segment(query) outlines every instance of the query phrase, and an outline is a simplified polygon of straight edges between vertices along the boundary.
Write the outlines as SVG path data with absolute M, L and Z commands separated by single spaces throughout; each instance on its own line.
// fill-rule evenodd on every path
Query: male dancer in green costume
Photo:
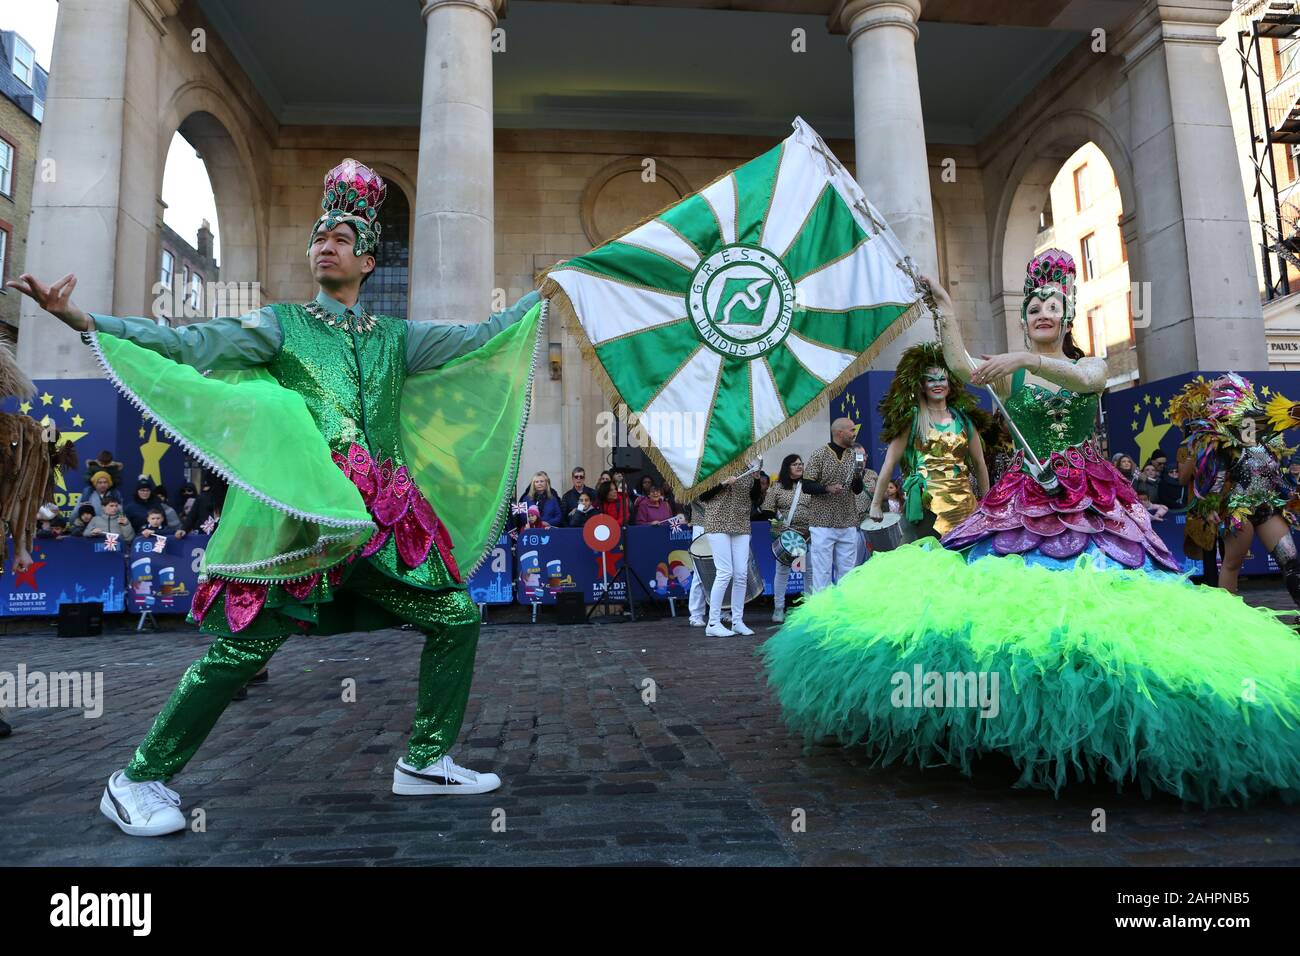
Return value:
M 487 516 L 463 561 L 477 563 L 485 537 L 494 545 L 504 516 L 502 489 L 513 488 L 529 380 L 515 380 L 523 350 L 502 348 L 505 339 L 533 336 L 539 320 L 535 291 L 483 324 L 458 326 L 369 315 L 359 300 L 362 283 L 374 268 L 380 228 L 376 217 L 387 190 L 380 176 L 348 159 L 325 178 L 324 212 L 312 229 L 308 257 L 320 292 L 310 304 L 275 304 L 245 315 L 170 329 L 147 319 L 88 314 L 71 303 L 75 275 L 46 288 L 29 274 L 10 284 L 84 336 L 118 388 L 167 427 L 190 452 L 231 481 L 231 498 L 207 552 L 191 618 L 216 637 L 206 654 L 189 668 L 126 768 L 109 777 L 100 810 L 130 835 L 153 836 L 184 829 L 179 795 L 163 785 L 191 759 L 231 699 L 291 634 L 331 634 L 413 624 L 425 633 L 415 719 L 407 755 L 395 767 L 393 791 L 399 794 L 478 794 L 498 788 L 499 777 L 458 767 L 448 754 L 459 734 L 469 693 L 480 619 L 452 551 L 453 542 L 443 519 L 460 528 L 452 512 L 467 508 Z M 489 356 L 473 376 L 509 361 L 499 408 L 488 408 L 486 422 L 512 418 L 503 435 L 485 425 L 442 460 L 459 473 L 436 476 L 436 436 L 427 435 L 438 406 L 460 400 L 488 405 L 491 391 L 468 400 L 460 385 L 440 390 L 430 371 L 479 351 Z M 440 516 L 421 489 L 437 500 L 437 484 L 454 486 Z M 496 479 L 469 479 L 475 460 Z

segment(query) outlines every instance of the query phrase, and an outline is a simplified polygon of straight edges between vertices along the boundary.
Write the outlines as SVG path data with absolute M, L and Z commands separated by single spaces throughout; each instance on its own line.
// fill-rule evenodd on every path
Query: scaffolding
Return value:
M 1242 13 L 1246 7 L 1259 9 L 1249 28 L 1237 31 L 1238 51 L 1242 67 L 1241 87 L 1246 97 L 1246 114 L 1251 145 L 1251 162 L 1255 172 L 1254 192 L 1261 228 L 1261 266 L 1266 301 L 1291 294 L 1290 265 L 1300 267 L 1300 192 L 1295 183 L 1279 188 L 1274 146 L 1280 145 L 1289 150 L 1300 144 L 1300 56 L 1293 56 L 1271 87 L 1265 77 L 1263 48 L 1266 40 L 1284 41 L 1300 39 L 1300 3 L 1289 0 L 1251 0 L 1235 5 Z M 1288 52 L 1300 52 L 1300 44 Z

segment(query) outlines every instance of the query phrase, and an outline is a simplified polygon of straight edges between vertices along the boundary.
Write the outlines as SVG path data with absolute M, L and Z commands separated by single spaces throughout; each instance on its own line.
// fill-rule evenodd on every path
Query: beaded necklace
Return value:
M 338 313 L 333 313 L 313 301 L 303 304 L 303 308 L 312 316 L 335 328 L 342 328 L 353 333 L 365 333 L 371 331 L 376 323 L 376 318 L 363 309 L 360 315 L 356 315 L 348 310 Z

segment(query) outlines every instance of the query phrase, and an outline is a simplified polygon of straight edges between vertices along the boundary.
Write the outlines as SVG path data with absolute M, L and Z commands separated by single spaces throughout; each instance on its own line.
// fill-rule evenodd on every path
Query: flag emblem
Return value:
M 794 284 L 779 258 L 768 250 L 753 246 L 736 244 L 723 247 L 701 262 L 691 279 L 687 299 L 688 310 L 698 335 L 705 345 L 722 356 L 750 360 L 781 344 L 789 333 L 794 309 Z
M 578 338 L 582 354 L 613 405 L 624 405 L 636 416 L 647 440 L 642 446 L 683 501 L 746 469 L 754 456 L 815 415 L 825 413 L 827 399 L 868 366 L 885 345 L 920 315 L 921 288 L 907 254 L 858 186 L 809 125 L 796 118 L 793 134 L 780 144 L 590 252 L 548 270 L 541 292 Z

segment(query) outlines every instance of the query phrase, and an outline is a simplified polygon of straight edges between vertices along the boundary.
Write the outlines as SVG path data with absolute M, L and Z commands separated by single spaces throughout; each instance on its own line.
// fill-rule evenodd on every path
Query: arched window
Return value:
M 367 310 L 374 314 L 380 314 L 403 318 L 407 317 L 409 279 L 409 232 L 410 210 L 407 197 L 396 184 L 389 180 L 387 198 L 380 211 L 379 222 L 382 228 L 381 240 L 376 255 L 376 267 L 373 274 L 362 289 L 362 300 Z

